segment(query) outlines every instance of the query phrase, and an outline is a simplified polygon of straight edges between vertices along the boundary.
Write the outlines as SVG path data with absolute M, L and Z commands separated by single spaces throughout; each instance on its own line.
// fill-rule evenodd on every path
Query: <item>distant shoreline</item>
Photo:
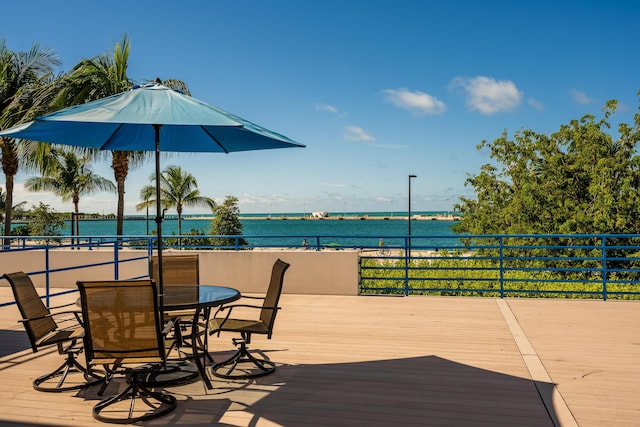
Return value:
M 282 220 L 305 221 L 355 221 L 372 220 L 407 221 L 408 217 L 406 212 L 392 212 L 388 213 L 378 212 L 353 212 L 341 214 L 322 216 L 315 216 L 311 214 L 295 213 L 253 214 L 240 214 L 240 220 L 244 221 L 267 220 L 282 221 Z M 424 211 L 413 213 L 411 216 L 413 221 L 457 221 L 461 220 L 461 215 L 455 214 L 445 211 Z M 115 221 L 116 219 L 114 215 L 79 214 L 79 221 Z M 193 220 L 213 220 L 214 216 L 210 214 L 187 214 L 181 218 L 186 221 Z M 124 221 L 137 221 L 154 220 L 155 215 L 125 215 Z M 163 220 L 178 220 L 177 215 L 173 214 L 166 214 Z M 14 218 L 12 224 L 24 224 L 28 222 L 21 218 Z M 71 218 L 65 218 L 66 222 Z
M 240 220 L 296 220 L 319 221 L 352 220 L 399 220 L 408 221 L 408 216 L 384 216 L 362 215 L 346 215 L 323 217 L 300 216 L 278 215 L 268 216 L 254 216 L 246 217 L 241 215 Z M 454 221 L 459 221 L 461 216 L 453 215 L 412 215 L 412 220 L 431 220 Z M 213 219 L 209 216 L 204 217 L 194 217 L 182 218 L 188 220 L 204 220 Z

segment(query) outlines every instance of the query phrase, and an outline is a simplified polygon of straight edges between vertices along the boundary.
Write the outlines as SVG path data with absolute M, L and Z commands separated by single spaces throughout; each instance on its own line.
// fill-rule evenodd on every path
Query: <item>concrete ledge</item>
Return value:
M 293 294 L 358 295 L 358 251 L 349 251 L 277 250 L 226 251 L 189 251 L 189 253 L 198 253 L 200 258 L 200 283 L 205 284 L 231 286 L 245 293 L 260 293 L 265 291 L 268 284 L 272 265 L 279 258 L 291 265 L 286 275 L 283 292 Z M 107 263 L 113 261 L 114 255 L 113 250 L 83 250 L 55 249 L 49 251 L 49 270 L 90 264 Z M 113 264 L 109 264 L 60 272 L 50 273 L 50 287 L 75 288 L 76 280 L 110 280 L 115 278 L 115 268 Z M 13 251 L 0 253 L 0 274 L 21 270 L 27 272 L 43 271 L 47 269 L 44 249 L 31 251 Z M 145 251 L 122 250 L 117 253 L 120 261 L 118 268 L 118 278 L 125 279 L 148 275 L 148 259 Z M 36 286 L 44 287 L 46 282 L 44 275 L 32 276 Z M 168 250 L 163 252 L 165 257 L 184 252 Z M 6 281 L 0 279 L 0 285 L 8 286 Z

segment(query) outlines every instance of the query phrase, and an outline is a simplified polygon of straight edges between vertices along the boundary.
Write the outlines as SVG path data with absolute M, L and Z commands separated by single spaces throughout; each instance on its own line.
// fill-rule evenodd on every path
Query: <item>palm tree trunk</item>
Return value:
M 181 236 L 182 234 L 181 228 L 182 214 L 182 206 L 180 205 L 177 206 L 178 220 L 178 235 Z M 180 237 L 179 236 L 178 245 L 181 250 L 182 248 L 182 242 Z
M 79 222 L 79 196 L 75 195 L 73 197 L 74 210 L 75 214 L 75 223 L 74 225 L 73 220 L 71 225 L 73 230 L 75 226 L 75 233 L 71 232 L 76 235 L 76 241 L 79 245 L 80 242 L 79 235 L 80 237 Z
M 128 174 L 128 166 L 129 152 L 121 151 L 112 151 L 112 168 L 114 171 L 114 177 L 116 181 L 118 198 L 117 207 L 117 224 L 116 235 L 119 236 L 123 235 L 124 210 L 125 181 Z
M 5 209 L 5 213 L 4 236 L 11 236 L 12 211 L 13 201 L 14 175 L 6 174 L 6 186 Z M 5 239 L 4 242 L 5 247 L 8 248 L 11 243 L 11 239 Z
M 0 138 L 0 150 L 2 154 L 2 169 L 5 175 L 6 186 L 5 207 L 5 219 L 4 236 L 10 236 L 11 234 L 12 213 L 13 203 L 14 178 L 18 171 L 18 164 L 19 166 L 15 140 L 8 138 Z M 4 244 L 7 248 L 11 243 L 11 239 L 4 239 Z
M 123 236 L 124 211 L 124 199 L 125 189 L 124 191 L 125 186 L 124 179 L 117 179 L 117 191 L 118 195 L 117 208 L 117 221 L 116 236 Z

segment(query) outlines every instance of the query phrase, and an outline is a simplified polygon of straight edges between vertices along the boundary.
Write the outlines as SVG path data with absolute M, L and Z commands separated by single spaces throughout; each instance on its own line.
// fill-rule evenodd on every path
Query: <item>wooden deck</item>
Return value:
M 434 297 L 366 297 L 283 295 L 273 340 L 255 337 L 250 348 L 259 348 L 280 365 L 273 375 L 251 382 L 214 381 L 215 390 L 206 391 L 201 382 L 167 389 L 180 400 L 177 411 L 142 425 L 307 426 L 585 426 L 638 426 L 640 418 L 640 302 Z M 31 385 L 32 378 L 54 367 L 62 360 L 55 350 L 33 354 L 18 319 L 16 306 L 0 308 L 0 425 L 39 425 L 84 426 L 98 424 L 90 415 L 98 397 L 95 389 L 57 394 L 36 392 Z M 210 349 L 216 358 L 231 350 L 230 334 L 211 339 Z M 2 301 L 11 300 L 9 289 L 0 287 Z

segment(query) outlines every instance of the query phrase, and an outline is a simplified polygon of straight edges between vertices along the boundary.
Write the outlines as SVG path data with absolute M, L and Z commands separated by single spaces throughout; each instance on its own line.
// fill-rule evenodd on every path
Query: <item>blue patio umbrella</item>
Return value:
M 163 295 L 162 254 L 162 216 L 160 202 L 160 152 L 205 152 L 224 153 L 305 146 L 274 132 L 158 83 L 151 83 L 102 99 L 66 108 L 0 132 L 0 136 L 14 138 L 114 151 L 155 151 L 157 245 L 159 272 L 158 280 L 159 294 Z

